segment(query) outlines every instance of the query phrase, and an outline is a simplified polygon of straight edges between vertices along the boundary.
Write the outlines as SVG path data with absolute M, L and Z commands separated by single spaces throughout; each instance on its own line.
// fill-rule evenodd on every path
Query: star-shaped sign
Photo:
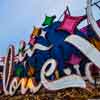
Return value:
M 68 15 L 65 11 L 64 14 L 64 18 L 62 22 L 61 23 L 60 28 L 59 26 L 58 30 L 61 30 L 69 32 L 70 34 L 74 34 L 78 24 L 85 19 L 86 19 L 86 15 L 84 16 L 72 16 Z

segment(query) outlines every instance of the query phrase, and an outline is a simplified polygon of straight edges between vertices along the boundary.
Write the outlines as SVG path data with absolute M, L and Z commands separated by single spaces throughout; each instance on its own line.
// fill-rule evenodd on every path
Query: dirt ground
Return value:
M 21 95 L 15 94 L 17 95 L 10 97 L 12 96 L 6 96 L 2 94 L 0 97 L 0 100 L 87 100 L 91 99 L 100 100 L 100 89 L 94 89 L 91 91 L 86 90 L 78 88 L 74 88 L 66 89 L 58 91 L 53 92 L 55 91 L 50 92 L 52 91 L 47 91 L 46 89 L 42 88 L 39 92 L 35 94 L 31 94 L 30 92 L 30 94 L 28 93 L 25 95 Z

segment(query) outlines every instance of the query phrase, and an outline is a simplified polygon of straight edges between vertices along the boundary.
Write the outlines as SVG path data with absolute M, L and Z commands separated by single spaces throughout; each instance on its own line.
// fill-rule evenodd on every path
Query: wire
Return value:
M 94 4 L 99 8 L 100 10 L 100 6 L 98 4 Z
M 93 6 L 97 4 L 100 3 L 100 0 L 96 2 L 95 2 L 92 4 L 90 5 Z
M 66 8 L 59 18 L 58 21 L 61 19 L 65 11 L 67 11 L 70 16 L 71 14 L 68 6 L 67 4 Z

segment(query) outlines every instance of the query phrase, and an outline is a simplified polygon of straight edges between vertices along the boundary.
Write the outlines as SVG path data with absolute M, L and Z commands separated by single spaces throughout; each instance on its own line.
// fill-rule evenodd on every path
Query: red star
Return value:
M 62 22 L 61 23 L 60 28 L 59 26 L 58 30 L 63 30 L 69 32 L 70 34 L 74 34 L 78 24 L 85 19 L 86 19 L 86 15 L 84 16 L 72 16 L 68 15 L 65 11 L 64 16 L 64 18 Z

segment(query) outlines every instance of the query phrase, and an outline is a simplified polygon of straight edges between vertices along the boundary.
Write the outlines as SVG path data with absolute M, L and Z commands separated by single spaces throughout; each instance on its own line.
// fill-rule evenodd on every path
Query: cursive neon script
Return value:
M 5 62 L 5 66 L 3 70 L 3 89 L 5 94 L 8 95 L 13 95 L 17 92 L 15 91 L 20 91 L 21 94 L 25 94 L 28 90 L 32 93 L 36 93 L 41 88 L 42 84 L 46 89 L 51 90 L 59 90 L 61 89 L 73 87 L 86 88 L 86 84 L 84 79 L 81 76 L 81 74 L 79 68 L 80 67 L 79 65 L 75 65 L 74 68 L 76 69 L 77 75 L 75 75 L 71 74 L 71 70 L 65 69 L 64 70 L 64 71 L 67 76 L 68 73 L 68 76 L 63 77 L 57 80 L 48 81 L 47 77 L 48 77 L 54 73 L 57 66 L 57 63 L 55 59 L 48 59 L 43 65 L 41 71 L 41 81 L 36 86 L 34 83 L 34 79 L 30 78 L 19 78 L 13 77 L 11 76 L 13 64 L 12 62 L 14 57 L 14 52 L 12 52 L 10 57 L 6 57 Z M 72 44 L 78 48 L 83 54 L 89 58 L 92 62 L 86 64 L 85 69 L 86 78 L 92 83 L 94 83 L 94 79 L 92 77 L 90 69 L 91 64 L 95 64 L 100 70 L 100 62 L 96 59 L 100 59 L 100 52 L 86 40 L 80 37 L 75 35 L 71 35 L 65 39 L 65 42 L 68 42 Z M 8 62 L 7 64 L 8 58 L 10 58 L 10 62 L 9 67 L 10 65 L 9 70 L 8 67 Z M 47 71 L 46 69 L 49 64 L 51 65 Z M 8 71 L 8 75 L 6 75 L 6 71 L 7 69 Z M 12 51 L 12 49 L 10 46 L 9 51 Z M 86 45 L 87 45 L 87 48 L 83 47 Z M 90 51 L 90 50 L 92 49 L 92 51 L 91 52 L 87 52 Z M 19 88 L 20 86 L 20 90 Z M 77 66 L 79 67 L 76 67 Z

